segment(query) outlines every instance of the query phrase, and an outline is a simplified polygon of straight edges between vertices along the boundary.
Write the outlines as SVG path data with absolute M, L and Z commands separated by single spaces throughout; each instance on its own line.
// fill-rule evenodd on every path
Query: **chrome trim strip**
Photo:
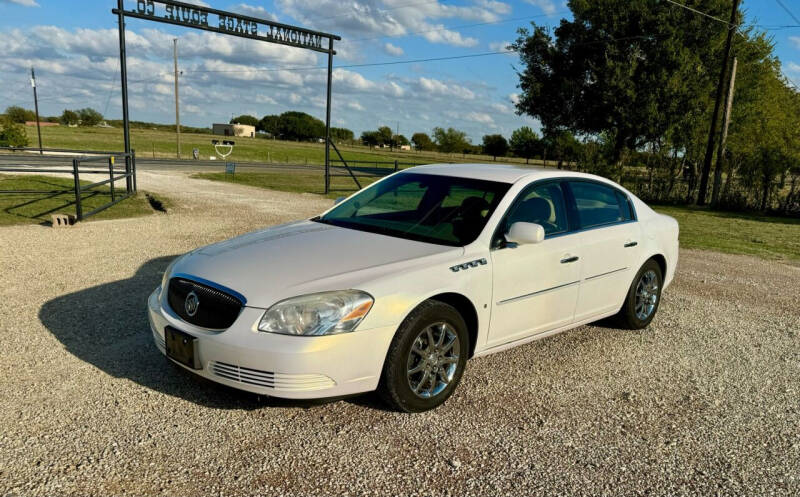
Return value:
M 584 281 L 586 281 L 598 278 L 604 276 L 612 274 L 618 272 L 623 271 L 628 269 L 628 267 L 624 267 L 622 268 L 610 271 L 596 275 L 585 278 L 584 277 Z
M 542 290 L 519 296 L 507 299 L 497 302 L 497 305 L 502 305 L 516 301 L 526 299 L 531 297 L 549 292 L 554 290 L 563 288 L 574 285 L 579 283 L 579 281 L 574 281 L 569 283 L 568 283 Z
M 246 306 L 247 300 L 242 294 L 234 290 L 219 284 L 203 278 L 185 273 L 175 273 L 169 276 L 169 280 L 175 277 L 192 281 L 218 290 L 227 293 L 240 301 L 242 306 Z

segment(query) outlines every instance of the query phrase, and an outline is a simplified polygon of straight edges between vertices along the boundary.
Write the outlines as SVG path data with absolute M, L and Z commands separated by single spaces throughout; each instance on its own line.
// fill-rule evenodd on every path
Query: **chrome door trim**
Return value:
M 629 269 L 628 267 L 625 267 L 617 269 L 585 278 L 584 277 L 584 281 L 587 281 L 605 276 L 622 271 Z
M 580 282 L 579 280 L 546 289 L 503 300 L 496 303 L 497 306 L 502 305 L 513 302 L 525 299 L 563 288 L 578 284 Z

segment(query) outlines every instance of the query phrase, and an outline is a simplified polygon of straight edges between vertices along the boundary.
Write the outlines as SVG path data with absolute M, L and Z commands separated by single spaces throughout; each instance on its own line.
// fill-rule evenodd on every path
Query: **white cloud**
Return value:
M 454 97 L 465 100 L 473 100 L 475 97 L 475 93 L 469 89 L 463 86 L 455 84 L 443 82 L 432 78 L 420 77 L 416 82 L 417 88 L 428 95 L 435 96 Z
M 494 124 L 494 120 L 491 115 L 487 113 L 479 112 L 473 112 L 466 113 L 463 117 L 467 120 L 483 124 Z
M 519 102 L 519 94 L 515 93 L 511 93 L 508 97 L 512 104 L 517 105 Z
M 786 68 L 787 72 L 796 73 L 800 73 L 800 64 L 791 61 L 786 64 Z
M 278 18 L 275 14 L 271 13 L 261 6 L 255 6 L 244 3 L 240 3 L 230 7 L 231 11 L 240 13 L 245 15 L 259 18 L 274 21 L 278 21 Z
M 489 107 L 493 109 L 494 111 L 507 114 L 512 112 L 512 109 L 507 105 L 502 103 L 496 102 L 489 104 Z
M 10 3 L 26 7 L 39 7 L 39 4 L 34 0 L 0 0 L 0 3 Z
M 506 3 L 498 1 L 492 0 L 478 0 L 476 3 L 481 6 L 482 6 L 499 14 L 507 14 L 511 13 L 512 9 L 510 5 Z
M 353 101 L 351 101 L 346 104 L 347 108 L 358 111 L 364 111 L 365 109 L 359 102 Z
M 499 52 L 508 51 L 512 52 L 507 55 L 513 55 L 513 52 L 509 48 L 512 42 L 508 41 L 495 41 L 488 44 L 490 50 L 492 51 Z
M 435 21 L 439 19 L 460 19 L 484 22 L 491 22 L 499 20 L 497 5 L 457 6 L 445 4 L 435 0 L 429 2 L 408 4 L 403 0 L 353 0 L 346 2 L 335 0 L 277 0 L 276 4 L 283 12 L 296 19 L 302 24 L 324 31 L 331 31 L 342 34 L 354 41 L 363 41 L 386 36 L 403 36 L 412 33 L 417 33 L 431 43 L 438 43 L 464 47 L 475 46 L 478 42 L 475 38 L 465 37 Z M 325 17 L 320 16 L 319 12 L 335 12 L 335 14 Z
M 404 50 L 400 47 L 388 42 L 384 44 L 383 48 L 386 53 L 390 55 L 397 56 L 401 56 L 404 54 Z
M 544 14 L 551 16 L 555 14 L 557 10 L 556 4 L 551 0 L 524 0 L 528 3 L 540 8 Z

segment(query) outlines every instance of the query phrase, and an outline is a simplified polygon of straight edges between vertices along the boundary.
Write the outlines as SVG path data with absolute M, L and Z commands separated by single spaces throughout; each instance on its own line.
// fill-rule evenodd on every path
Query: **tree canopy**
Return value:
M 512 132 L 509 144 L 511 152 L 515 155 L 526 159 L 526 163 L 538 153 L 540 153 L 540 143 L 539 136 L 530 127 L 524 126 Z
M 439 151 L 445 153 L 464 153 L 471 145 L 470 141 L 465 132 L 457 130 L 451 127 L 446 129 L 446 130 L 440 127 L 435 127 L 433 130 L 433 136 Z
M 412 135 L 411 141 L 417 151 L 427 151 L 435 149 L 435 145 L 431 139 L 429 135 L 423 132 L 417 132 Z
M 237 124 L 250 125 L 255 127 L 259 127 L 259 119 L 253 116 L 249 115 L 241 115 L 231 119 L 229 124 Z
M 36 119 L 35 113 L 31 110 L 26 109 L 19 106 L 8 106 L 5 111 L 5 116 L 12 121 L 11 122 L 24 124 L 27 121 L 35 121 Z
M 505 156 L 510 148 L 507 141 L 501 134 L 491 134 L 483 136 L 483 142 L 482 149 L 485 154 L 493 156 L 494 161 L 499 156 Z

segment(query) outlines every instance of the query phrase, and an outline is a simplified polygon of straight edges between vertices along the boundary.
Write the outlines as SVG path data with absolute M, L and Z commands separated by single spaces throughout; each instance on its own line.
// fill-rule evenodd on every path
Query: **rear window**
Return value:
M 632 214 L 629 203 L 624 195 L 614 188 L 591 182 L 579 181 L 570 181 L 569 185 L 576 203 L 579 220 L 581 228 L 586 228 L 627 221 L 632 219 Z

